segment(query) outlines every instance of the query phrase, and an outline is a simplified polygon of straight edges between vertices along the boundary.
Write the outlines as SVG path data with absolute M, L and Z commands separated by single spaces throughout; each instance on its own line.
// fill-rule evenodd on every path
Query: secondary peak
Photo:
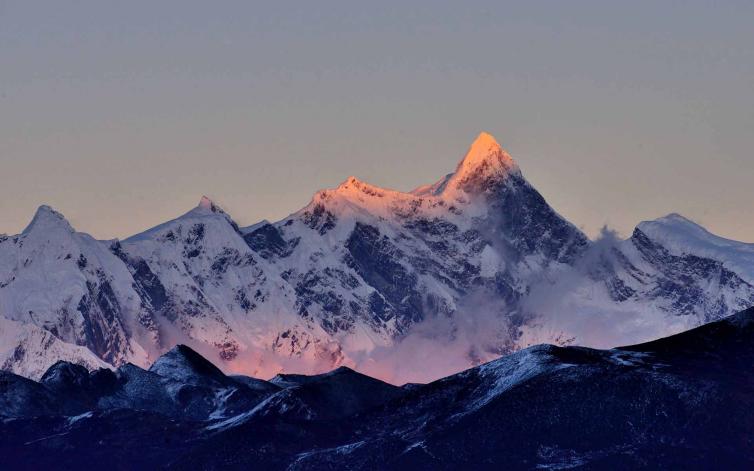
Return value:
M 63 215 L 49 206 L 47 205 L 42 205 L 37 210 L 32 220 L 23 232 L 24 234 L 28 233 L 37 228 L 48 231 L 54 228 L 61 228 L 69 232 L 75 232 Z

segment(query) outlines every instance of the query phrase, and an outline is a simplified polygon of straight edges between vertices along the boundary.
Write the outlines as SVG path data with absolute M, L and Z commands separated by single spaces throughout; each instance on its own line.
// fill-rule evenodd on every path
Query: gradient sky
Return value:
M 593 236 L 606 223 L 626 236 L 639 221 L 678 211 L 723 236 L 754 242 L 754 2 L 635 1 L 469 2 L 140 2 L 0 1 L 0 232 L 17 233 L 27 224 L 37 206 L 46 202 L 65 214 L 76 228 L 100 238 L 125 237 L 189 210 L 204 193 L 214 198 L 241 224 L 282 217 L 304 206 L 317 189 L 334 186 L 351 174 L 377 185 L 405 190 L 433 181 L 453 169 L 479 130 L 491 132 L 518 162 L 524 173 L 558 211 Z

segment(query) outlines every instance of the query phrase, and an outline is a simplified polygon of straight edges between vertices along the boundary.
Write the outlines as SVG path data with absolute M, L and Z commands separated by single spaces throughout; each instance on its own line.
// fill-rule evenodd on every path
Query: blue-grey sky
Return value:
M 315 190 L 334 186 L 351 174 L 377 185 L 407 190 L 450 172 L 479 131 L 490 131 L 515 158 L 527 177 L 559 212 L 592 235 L 605 223 L 627 236 L 638 221 L 677 211 L 728 237 L 754 242 L 754 2 L 641 1 L 409 2 L 210 2 L 0 1 L 0 232 L 17 233 L 27 224 L 37 206 L 46 202 L 64 213 L 76 228 L 100 238 L 125 237 L 194 207 L 203 193 L 212 196 L 242 224 L 282 217 L 306 204 Z

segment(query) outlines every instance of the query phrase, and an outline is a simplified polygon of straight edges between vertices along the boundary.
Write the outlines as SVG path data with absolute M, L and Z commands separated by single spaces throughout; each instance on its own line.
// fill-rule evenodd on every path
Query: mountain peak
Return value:
M 452 175 L 443 186 L 443 193 L 452 192 L 460 189 L 468 193 L 472 193 L 480 190 L 484 191 L 491 180 L 497 180 L 518 171 L 518 167 L 511 157 L 500 145 L 492 135 L 486 132 L 481 132 L 474 141 Z
M 362 183 L 357 177 L 353 176 L 349 176 L 349 177 L 338 185 L 337 189 L 346 189 L 352 186 L 357 186 L 361 184 Z
M 701 225 L 684 216 L 678 213 L 671 213 L 663 217 L 657 219 L 656 222 L 665 223 L 674 223 L 683 224 L 691 226 L 699 226 Z
M 376 186 L 361 180 L 354 176 L 350 176 L 333 190 L 325 190 L 317 194 L 324 196 L 335 194 L 343 196 L 349 199 L 357 198 L 358 199 L 362 199 L 366 196 L 371 197 L 382 197 L 388 194 L 393 194 L 400 193 L 393 190 L 387 189 Z
M 459 164 L 455 173 L 467 173 L 476 171 L 481 167 L 486 167 L 490 171 L 509 171 L 518 167 L 511 157 L 501 146 L 491 134 L 485 132 L 481 132 L 470 146 L 466 154 Z
M 747 253 L 753 253 L 754 244 L 732 240 L 714 234 L 698 223 L 677 213 L 672 213 L 657 219 L 642 222 L 636 226 L 635 233 L 638 231 L 653 240 L 661 242 L 672 249 L 690 251 L 696 253 L 701 253 L 712 248 L 717 255 L 732 260 L 737 264 L 745 260 L 753 260 L 736 252 L 735 257 L 729 256 L 728 251 L 744 249 Z
M 123 243 L 131 243 L 145 240 L 149 240 L 155 237 L 159 237 L 171 230 L 173 225 L 182 223 L 187 220 L 201 219 L 223 220 L 230 224 L 235 232 L 239 232 L 239 228 L 235 221 L 219 206 L 207 196 L 202 196 L 197 206 L 185 213 L 175 218 L 152 227 L 142 232 L 131 236 L 125 239 Z
M 489 133 L 483 131 L 479 133 L 479 134 L 473 143 L 472 142 L 471 148 L 479 147 L 486 149 L 490 147 L 495 147 L 500 148 L 500 146 L 494 137 Z
M 210 198 L 205 195 L 203 195 L 200 200 L 197 208 L 213 212 L 218 212 L 219 208 Z
M 200 200 L 197 206 L 191 211 L 187 214 L 197 214 L 216 213 L 228 217 L 224 210 L 216 203 L 211 199 L 205 195 L 203 195 Z
M 335 190 L 342 191 L 348 191 L 369 189 L 378 190 L 384 190 L 380 188 L 361 180 L 354 176 L 349 176 L 346 180 L 341 183 Z
M 649 221 L 642 221 L 636 228 L 649 235 L 653 235 L 657 233 L 664 233 L 669 231 L 680 234 L 697 233 L 707 233 L 707 230 L 697 223 L 677 213 L 672 213 L 665 216 Z
M 157 359 L 152 365 L 149 370 L 162 376 L 184 381 L 200 379 L 222 382 L 226 381 L 226 377 L 216 366 L 189 347 L 182 344 L 178 344 L 169 351 Z
M 36 211 L 32 220 L 26 228 L 24 229 L 23 234 L 27 234 L 33 230 L 40 229 L 47 231 L 52 230 L 57 228 L 65 230 L 72 233 L 74 230 L 62 214 L 47 205 L 41 205 Z

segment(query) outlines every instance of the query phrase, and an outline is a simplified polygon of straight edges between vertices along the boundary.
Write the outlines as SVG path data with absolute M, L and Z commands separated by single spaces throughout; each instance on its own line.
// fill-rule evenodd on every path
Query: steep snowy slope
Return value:
M 678 215 L 671 215 L 657 220 L 640 224 L 629 239 L 621 244 L 621 253 L 626 257 L 620 259 L 622 272 L 620 276 L 624 283 L 616 297 L 619 301 L 625 298 L 657 303 L 667 313 L 679 313 L 695 317 L 698 323 L 716 320 L 754 305 L 754 245 L 737 243 L 714 236 L 696 224 Z
M 235 222 L 221 209 L 204 196 L 198 206 L 180 217 L 113 245 L 112 249 L 128 266 L 142 292 L 150 299 L 163 333 L 172 343 L 195 341 L 198 348 L 207 347 L 217 352 L 217 359 L 225 362 L 226 367 L 263 376 L 271 376 L 284 368 L 283 364 L 290 358 L 305 359 L 315 368 L 329 367 L 340 360 L 338 348 L 317 324 L 295 312 L 293 305 L 295 294 L 278 270 L 249 247 Z
M 62 360 L 83 366 L 91 370 L 110 366 L 99 358 L 90 350 L 86 347 L 64 342 L 48 331 L 31 323 L 26 323 L 0 318 L 0 370 L 12 371 L 28 378 L 38 380 L 47 369 L 57 361 Z
M 751 281 L 752 259 L 752 245 L 725 240 L 711 234 L 696 224 L 678 215 L 669 216 L 639 224 L 629 239 L 619 241 L 608 234 L 601 240 L 595 241 L 574 265 L 549 282 L 533 286 L 530 294 L 522 303 L 522 307 L 536 317 L 521 329 L 520 347 L 553 341 L 560 335 L 560 344 L 576 344 L 607 348 L 623 343 L 635 343 L 689 329 L 726 316 L 754 305 L 754 285 Z
M 693 256 L 719 261 L 729 270 L 736 273 L 750 284 L 754 284 L 754 244 L 738 242 L 720 237 L 712 234 L 699 225 L 677 214 L 672 214 L 653 221 L 642 222 L 636 229 L 642 233 L 656 244 L 663 246 L 671 254 L 678 257 Z
M 131 276 L 119 259 L 109 252 L 105 246 L 88 235 L 75 232 L 63 216 L 46 206 L 41 206 L 28 226 L 21 235 L 0 238 L 0 313 L 7 319 L 29 324 L 44 329 L 63 342 L 88 348 L 98 357 L 111 364 L 118 364 L 127 360 L 142 364 L 149 363 L 149 354 L 139 345 L 144 341 L 157 344 L 157 332 L 151 312 L 134 289 Z M 2 344 L 4 350 L 15 349 L 17 345 Z M 42 339 L 38 337 L 37 341 L 56 343 L 51 339 Z M 12 342 L 7 333 L 3 337 Z M 19 364 L 20 371 L 27 367 Z

